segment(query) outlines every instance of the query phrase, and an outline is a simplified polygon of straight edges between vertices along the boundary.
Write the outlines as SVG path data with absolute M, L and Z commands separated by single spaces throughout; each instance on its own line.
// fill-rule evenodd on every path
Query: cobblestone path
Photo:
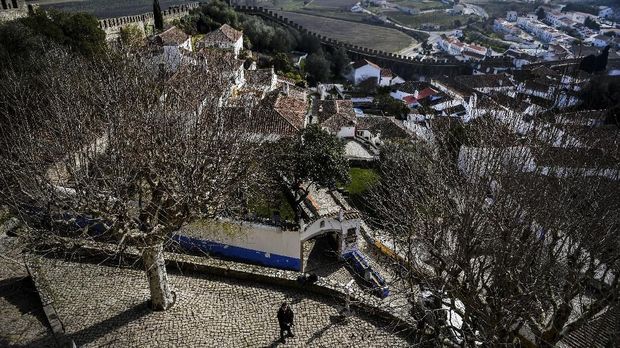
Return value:
M 47 322 L 35 289 L 28 277 L 25 267 L 21 262 L 20 247 L 16 238 L 7 236 L 4 232 L 0 231 L 0 347 L 54 347 L 55 343 L 47 326 Z
M 54 306 L 65 326 L 67 333 L 79 346 L 88 347 L 271 347 L 281 346 L 302 347 L 395 347 L 408 346 L 408 342 L 387 323 L 359 313 L 351 317 L 343 325 L 335 320 L 340 306 L 333 299 L 286 289 L 244 281 L 207 275 L 190 275 L 170 274 L 170 283 L 178 298 L 176 304 L 167 312 L 152 312 L 147 308 L 148 290 L 145 276 L 142 271 L 130 268 L 120 268 L 83 263 L 75 263 L 45 258 L 40 261 L 37 273 L 45 278 L 55 302 Z M 295 336 L 284 345 L 277 342 L 279 331 L 276 318 L 277 309 L 284 299 L 290 301 L 296 317 Z

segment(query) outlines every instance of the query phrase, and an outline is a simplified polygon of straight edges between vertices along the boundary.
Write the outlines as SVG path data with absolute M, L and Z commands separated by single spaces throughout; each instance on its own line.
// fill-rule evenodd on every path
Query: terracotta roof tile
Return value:
M 183 43 L 189 39 L 189 35 L 188 35 L 180 29 L 174 26 L 155 36 L 156 40 L 161 44 L 166 45 L 179 45 Z
M 221 26 L 221 27 L 206 34 L 204 38 L 201 42 L 202 45 L 209 46 L 223 44 L 233 44 L 237 42 L 242 36 L 242 32 L 238 31 L 226 24 Z
M 375 68 L 380 69 L 381 69 L 379 66 L 365 59 L 363 59 L 353 63 L 353 68 L 356 69 L 360 68 L 366 65 L 369 65 Z

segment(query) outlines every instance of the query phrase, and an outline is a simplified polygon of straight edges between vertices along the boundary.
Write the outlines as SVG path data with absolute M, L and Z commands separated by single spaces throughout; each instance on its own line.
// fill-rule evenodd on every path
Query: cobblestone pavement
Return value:
M 345 148 L 346 156 L 355 158 L 359 158 L 371 160 L 374 156 L 360 144 L 356 141 L 352 140 L 346 142 Z
M 333 299 L 272 286 L 208 275 L 190 275 L 170 274 L 170 285 L 178 296 L 176 304 L 166 312 L 153 312 L 147 309 L 148 289 L 145 275 L 142 271 L 131 268 L 121 268 L 41 258 L 37 267 L 38 277 L 43 277 L 54 300 L 54 306 L 64 324 L 68 336 L 76 341 L 79 346 L 90 347 L 108 346 L 127 347 L 137 346 L 188 347 L 272 347 L 281 345 L 277 342 L 279 331 L 275 314 L 282 301 L 290 300 L 296 316 L 295 337 L 287 340 L 286 346 L 301 347 L 391 347 L 408 346 L 408 342 L 394 331 L 390 324 L 359 313 L 349 318 L 347 323 L 339 324 L 335 319 L 341 306 Z
M 0 231 L 0 347 L 17 347 L 21 346 L 34 347 L 53 347 L 55 343 L 47 326 L 47 322 L 35 289 L 27 275 L 26 269 L 21 262 L 20 249 L 16 238 L 8 236 Z

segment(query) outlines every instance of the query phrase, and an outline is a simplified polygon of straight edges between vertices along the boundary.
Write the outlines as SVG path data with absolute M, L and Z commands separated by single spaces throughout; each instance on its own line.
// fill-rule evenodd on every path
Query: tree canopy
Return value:
M 153 3 L 154 27 L 158 30 L 163 30 L 164 24 L 162 11 L 159 2 L 159 0 L 154 0 Z
M 41 55 L 44 49 L 52 44 L 65 46 L 82 55 L 91 58 L 101 54 L 106 50 L 105 33 L 100 29 L 97 17 L 84 13 L 67 13 L 51 9 L 46 11 L 38 11 L 27 17 L 4 23 L 0 25 L 0 55 L 1 61 L 12 61 L 18 64 L 22 60 L 32 55 Z
M 299 205 L 307 195 L 307 188 L 313 184 L 323 187 L 335 188 L 337 184 L 345 184 L 349 182 L 349 166 L 345 154 L 344 143 L 336 137 L 323 130 L 317 125 L 309 125 L 296 137 L 282 139 L 273 145 L 273 169 L 275 174 L 283 178 L 288 182 L 289 186 L 297 195 L 295 205 Z

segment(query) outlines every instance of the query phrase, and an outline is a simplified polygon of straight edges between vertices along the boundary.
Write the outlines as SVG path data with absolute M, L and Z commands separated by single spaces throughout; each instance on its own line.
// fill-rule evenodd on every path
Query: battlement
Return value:
M 335 47 L 342 47 L 355 57 L 370 59 L 385 66 L 390 67 L 394 71 L 411 70 L 405 69 L 405 65 L 409 67 L 414 66 L 425 66 L 426 71 L 430 67 L 434 67 L 441 70 L 447 75 L 470 74 L 467 67 L 462 63 L 452 57 L 444 58 L 421 59 L 417 58 L 351 44 L 346 42 L 327 37 L 312 31 L 270 9 L 258 6 L 253 6 L 239 5 L 234 8 L 238 11 L 261 16 L 284 25 L 291 27 L 303 33 L 315 37 L 324 45 Z M 401 65 L 401 69 L 396 68 Z
M 146 24 L 154 22 L 154 15 L 151 11 L 143 14 L 128 16 L 109 18 L 99 20 L 99 25 L 101 29 L 107 32 L 111 29 L 118 29 L 126 25 L 133 24 Z M 200 6 L 199 2 L 195 2 L 171 7 L 169 9 L 162 11 L 163 19 L 170 19 L 179 18 L 187 14 L 192 10 Z
M 25 0 L 0 0 L 0 21 L 5 21 L 13 20 L 18 18 L 27 16 L 28 12 L 28 7 L 25 2 Z

